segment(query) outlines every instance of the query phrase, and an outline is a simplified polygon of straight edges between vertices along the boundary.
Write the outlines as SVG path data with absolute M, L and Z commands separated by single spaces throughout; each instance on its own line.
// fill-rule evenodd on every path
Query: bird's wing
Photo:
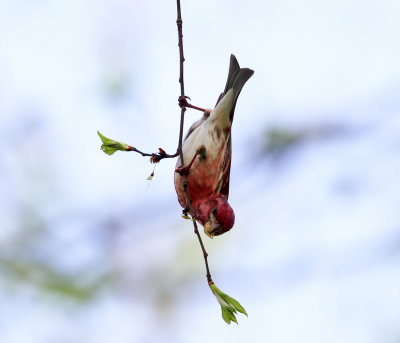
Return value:
M 233 89 L 233 95 L 231 107 L 229 114 L 230 123 L 232 123 L 237 99 L 244 85 L 251 76 L 253 75 L 254 71 L 248 68 L 241 68 L 235 56 L 232 54 L 230 59 L 230 63 L 226 85 L 223 94 L 222 92 L 217 101 L 216 107 L 228 92 L 229 90 Z M 232 149 L 231 132 L 230 132 L 226 142 L 224 154 L 224 159 L 221 167 L 221 171 L 217 180 L 215 192 L 225 195 L 228 200 L 229 192 Z
M 217 185 L 217 193 L 220 193 L 226 196 L 227 200 L 229 195 L 230 175 L 231 161 L 232 153 L 232 149 L 231 136 L 229 133 L 229 137 L 227 141 L 226 146 L 223 163 L 222 164 L 221 168 L 221 172 L 218 184 Z

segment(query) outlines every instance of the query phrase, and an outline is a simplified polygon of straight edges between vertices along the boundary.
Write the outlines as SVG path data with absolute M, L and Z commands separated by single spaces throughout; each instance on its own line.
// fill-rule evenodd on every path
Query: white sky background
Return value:
M 230 200 L 236 214 L 236 226 L 230 233 L 212 241 L 206 240 L 214 279 L 221 289 L 238 299 L 245 306 L 250 318 L 239 317 L 239 326 L 226 326 L 204 279 L 203 263 L 190 225 L 179 218 L 180 209 L 172 185 L 174 161 L 163 161 L 156 169 L 156 175 L 149 188 L 145 180 L 152 170 L 147 160 L 137 155 L 119 153 L 109 157 L 100 152 L 96 130 L 149 152 L 161 147 L 172 153 L 176 148 L 179 118 L 178 54 L 176 24 L 176 4 L 172 1 L 0 1 L 0 249 L 9 247 L 15 235 L 23 230 L 19 217 L 21 207 L 34 208 L 51 226 L 51 236 L 42 244 L 43 254 L 54 259 L 61 270 L 76 270 L 82 265 L 114 264 L 122 271 L 125 288 L 106 293 L 89 305 L 81 307 L 48 299 L 27 287 L 15 290 L 0 288 L 0 341 L 8 343 L 31 342 L 201 342 L 206 341 L 335 342 L 398 342 L 400 335 L 399 205 L 400 195 L 400 62 L 400 1 L 192 1 L 183 0 L 186 93 L 196 105 L 212 108 L 225 84 L 230 52 L 236 55 L 240 64 L 256 70 L 238 100 L 233 131 L 234 149 Z M 273 125 L 301 128 L 324 124 L 344 125 L 351 133 L 326 140 L 305 143 L 279 162 L 259 158 L 264 130 Z M 126 232 L 120 237 L 112 259 L 90 240 L 97 224 L 105 217 L 118 217 Z M 156 298 L 177 290 L 165 314 L 156 307 Z M 147 285 L 152 270 L 167 270 L 167 277 Z M 110 99 L 110 83 L 124 86 L 117 100 Z M 187 126 L 200 115 L 188 110 L 186 120 Z M 137 294 L 142 284 L 147 292 Z

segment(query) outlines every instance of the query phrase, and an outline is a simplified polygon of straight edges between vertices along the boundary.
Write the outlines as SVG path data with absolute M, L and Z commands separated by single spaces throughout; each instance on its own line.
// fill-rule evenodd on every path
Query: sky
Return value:
M 161 1 L 146 2 L 121 0 L 81 1 L 0 1 L 0 341 L 8 343 L 153 342 L 253 341 L 280 342 L 398 342 L 400 337 L 400 233 L 399 228 L 400 174 L 400 47 L 398 42 L 400 5 L 397 1 L 255 1 L 246 3 L 235 1 L 182 1 L 186 93 L 199 107 L 212 107 L 225 85 L 230 53 L 235 54 L 241 66 L 256 70 L 240 95 L 235 112 L 230 197 L 236 216 L 235 226 L 229 233 L 211 240 L 204 236 L 213 278 L 219 288 L 240 301 L 250 316 L 238 316 L 239 325 L 223 323 L 218 303 L 207 286 L 201 252 L 189 221 L 182 220 L 173 185 L 174 160 L 163 160 L 156 168 L 152 182 L 146 180 L 155 167 L 137 154 L 117 153 L 110 157 L 101 152 L 97 131 L 151 153 L 161 147 L 171 153 L 176 150 L 179 125 L 179 64 L 176 23 L 176 3 Z M 185 129 L 201 114 L 187 110 Z

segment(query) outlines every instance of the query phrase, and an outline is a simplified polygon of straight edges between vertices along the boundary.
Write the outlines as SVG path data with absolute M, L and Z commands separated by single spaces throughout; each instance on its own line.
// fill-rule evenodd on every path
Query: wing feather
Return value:
M 229 195 L 230 177 L 231 160 L 232 156 L 232 149 L 231 136 L 229 133 L 229 138 L 227 139 L 225 151 L 224 158 L 221 168 L 221 172 L 219 180 L 217 187 L 216 192 L 225 195 L 228 200 Z

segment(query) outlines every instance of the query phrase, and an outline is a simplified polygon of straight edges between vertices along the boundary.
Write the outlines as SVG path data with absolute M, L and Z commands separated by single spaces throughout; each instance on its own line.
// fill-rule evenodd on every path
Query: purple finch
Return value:
M 231 129 L 237 99 L 244 85 L 254 72 L 250 69 L 240 67 L 234 55 L 231 55 L 230 64 L 226 86 L 224 91 L 220 96 L 214 109 L 202 109 L 191 105 L 180 97 L 180 101 L 184 106 L 202 110 L 204 112 L 202 118 L 194 123 L 189 130 L 184 140 L 182 149 L 183 153 L 184 166 L 178 158 L 174 180 L 179 202 L 183 208 L 186 208 L 186 201 L 182 183 L 182 175 L 186 175 L 187 181 L 187 188 L 192 207 L 192 214 L 196 220 L 204 226 L 205 233 L 210 237 L 220 235 L 228 231 L 233 227 L 235 219 L 234 212 L 228 202 L 231 159 L 232 154 Z

